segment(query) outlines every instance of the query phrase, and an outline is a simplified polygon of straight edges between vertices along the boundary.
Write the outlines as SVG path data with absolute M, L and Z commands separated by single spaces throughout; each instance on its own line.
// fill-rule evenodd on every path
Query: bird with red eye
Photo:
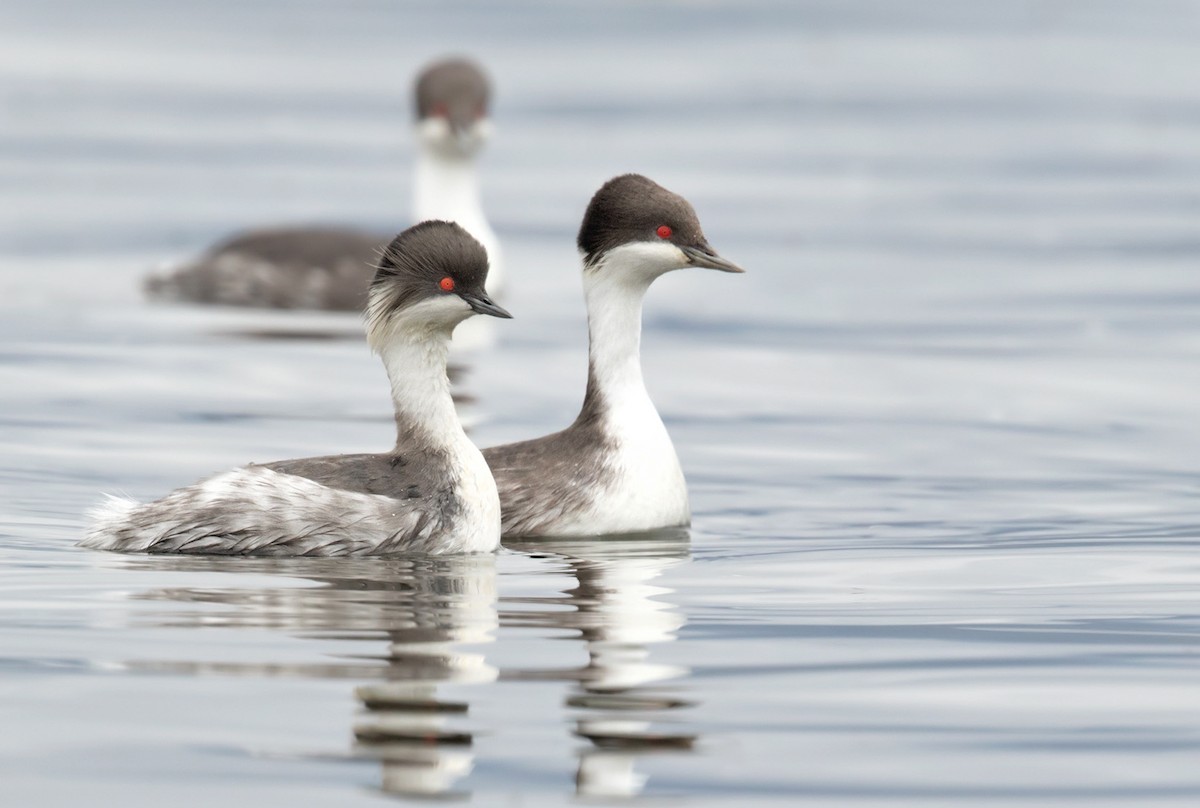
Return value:
M 643 300 L 653 280 L 671 271 L 698 267 L 739 274 L 743 269 L 718 254 L 706 240 L 694 207 L 685 199 L 643 176 L 630 174 L 611 179 L 592 195 L 575 241 L 582 258 L 583 282 L 588 315 L 589 357 L 587 383 L 580 413 L 571 426 L 543 437 L 483 450 L 500 493 L 502 532 L 511 536 L 590 536 L 635 532 L 688 525 L 690 517 L 686 480 L 670 438 L 641 377 L 640 354 Z
M 336 310 L 361 310 L 367 301 L 367 291 L 382 239 L 379 232 L 338 225 L 298 225 L 247 230 L 215 244 L 201 255 L 145 279 L 145 292 L 152 298 L 168 301 L 274 308 L 310 308 Z M 503 285 L 501 247 L 483 209 L 475 160 L 492 135 L 489 117 L 490 81 L 480 65 L 462 58 L 448 58 L 427 64 L 417 76 L 414 91 L 417 152 L 411 209 L 415 222 L 436 219 L 462 222 L 485 247 L 490 263 L 489 280 L 494 289 Z M 453 345 L 460 350 L 489 343 L 486 326 L 477 319 L 461 330 Z

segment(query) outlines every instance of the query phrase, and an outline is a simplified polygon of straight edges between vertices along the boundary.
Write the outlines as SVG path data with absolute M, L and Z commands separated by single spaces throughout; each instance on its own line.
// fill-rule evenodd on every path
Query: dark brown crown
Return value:
M 605 252 L 621 245 L 638 241 L 668 241 L 679 246 L 700 246 L 706 243 L 697 215 L 687 200 L 641 175 L 627 174 L 610 179 L 593 196 L 585 213 L 576 243 L 584 255 L 586 263 L 593 264 Z M 669 235 L 663 238 L 661 229 L 669 227 Z

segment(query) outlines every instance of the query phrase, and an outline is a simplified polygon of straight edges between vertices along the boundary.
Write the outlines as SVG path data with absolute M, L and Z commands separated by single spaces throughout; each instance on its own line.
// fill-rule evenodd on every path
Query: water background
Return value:
M 648 804 L 1195 805 L 1200 798 L 1200 278 L 1200 4 L 1193 2 L 924 2 L 428 3 L 230 0 L 192 4 L 45 0 L 5 7 L 0 46 L 0 778 L 3 805 L 347 806 L 447 794 L 481 805 Z M 274 561 L 126 557 L 76 550 L 85 511 L 104 491 L 148 498 L 243 462 L 388 447 L 391 424 L 384 372 L 359 339 L 357 318 L 145 305 L 137 288 L 143 273 L 249 223 L 346 222 L 394 232 L 410 223 L 409 79 L 422 62 L 448 52 L 471 53 L 488 66 L 497 85 L 496 134 L 482 165 L 488 213 L 506 248 L 511 320 L 468 376 L 474 435 L 484 445 L 542 434 L 570 422 L 583 394 L 586 335 L 573 237 L 589 194 L 612 174 L 639 170 L 691 199 L 713 244 L 750 273 L 678 272 L 650 290 L 643 347 L 646 378 L 688 473 L 695 516 L 691 535 L 511 546 L 493 559 Z M 309 332 L 310 339 L 253 339 L 246 331 Z

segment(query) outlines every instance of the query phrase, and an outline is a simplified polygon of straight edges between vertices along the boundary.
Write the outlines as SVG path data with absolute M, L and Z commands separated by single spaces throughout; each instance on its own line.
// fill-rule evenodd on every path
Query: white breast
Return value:
M 606 420 L 610 437 L 618 447 L 604 462 L 614 472 L 612 484 L 600 493 L 602 499 L 596 503 L 592 532 L 626 532 L 644 529 L 648 526 L 660 527 L 688 525 L 690 521 L 690 509 L 685 478 L 667 430 L 649 398 L 614 409 Z
M 542 532 L 548 535 L 581 536 L 635 532 L 665 527 L 690 525 L 690 509 L 685 478 L 668 433 L 649 399 L 645 397 L 640 403 L 621 406 L 609 412 L 606 419 L 606 434 L 615 447 L 598 460 L 607 468 L 602 483 L 590 491 L 587 505 L 577 511 L 564 513 L 560 519 L 546 526 Z
M 462 552 L 491 552 L 499 546 L 501 530 L 501 512 L 498 492 L 492 473 L 481 452 L 464 434 L 459 447 L 457 465 L 459 476 L 459 493 L 464 511 L 455 543 L 463 548 Z

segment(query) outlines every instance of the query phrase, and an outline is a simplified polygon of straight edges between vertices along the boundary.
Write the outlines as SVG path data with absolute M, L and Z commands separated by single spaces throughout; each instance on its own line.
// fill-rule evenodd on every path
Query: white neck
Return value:
M 616 476 L 604 492 L 603 501 L 585 515 L 580 524 L 567 527 L 593 533 L 621 532 L 687 524 L 690 519 L 686 483 L 670 437 L 646 389 L 640 363 L 641 314 L 644 295 L 654 278 L 673 267 L 665 261 L 652 262 L 670 254 L 660 246 L 611 249 L 600 266 L 585 270 L 584 281 L 589 327 L 589 395 L 600 397 L 599 422 L 611 449 L 604 461 Z
M 585 297 L 587 305 L 589 332 L 589 387 L 602 394 L 608 410 L 622 408 L 630 404 L 650 403 L 644 384 L 640 361 L 641 320 L 643 300 L 651 279 L 606 272 L 602 267 L 585 275 Z
M 423 144 L 420 148 L 416 166 L 413 207 L 416 220 L 440 219 L 459 223 L 488 248 L 487 240 L 495 240 L 483 212 L 479 180 L 474 158 L 470 156 L 446 153 Z
M 462 214 L 471 214 L 482 219 L 481 195 L 473 158 L 465 155 L 448 155 L 423 146 L 420 150 L 416 168 L 414 211 L 417 220 L 436 219 L 457 220 Z
M 447 548 L 468 552 L 491 552 L 498 546 L 500 535 L 500 504 L 494 479 L 481 453 L 465 434 L 450 394 L 447 373 L 447 355 L 453 326 L 465 316 L 461 309 L 455 314 L 455 307 L 464 304 L 453 295 L 417 304 L 408 316 L 390 320 L 368 319 L 368 340 L 381 357 L 390 381 L 397 425 L 396 450 L 416 449 L 443 453 L 461 512 L 443 538 Z M 441 313 L 438 323 L 431 322 L 431 315 Z
M 501 286 L 502 264 L 498 240 L 484 214 L 478 177 L 474 157 L 465 155 L 449 153 L 422 143 L 419 149 L 415 178 L 413 210 L 416 221 L 435 219 L 457 222 L 484 246 L 489 258 L 488 287 L 494 291 Z
M 393 330 L 376 346 L 388 375 L 398 430 L 397 445 L 411 437 L 411 430 L 416 429 L 422 434 L 417 438 L 425 445 L 434 448 L 449 448 L 465 438 L 450 392 L 446 367 L 449 344 L 449 334 L 439 329 L 420 329 L 401 327 Z

